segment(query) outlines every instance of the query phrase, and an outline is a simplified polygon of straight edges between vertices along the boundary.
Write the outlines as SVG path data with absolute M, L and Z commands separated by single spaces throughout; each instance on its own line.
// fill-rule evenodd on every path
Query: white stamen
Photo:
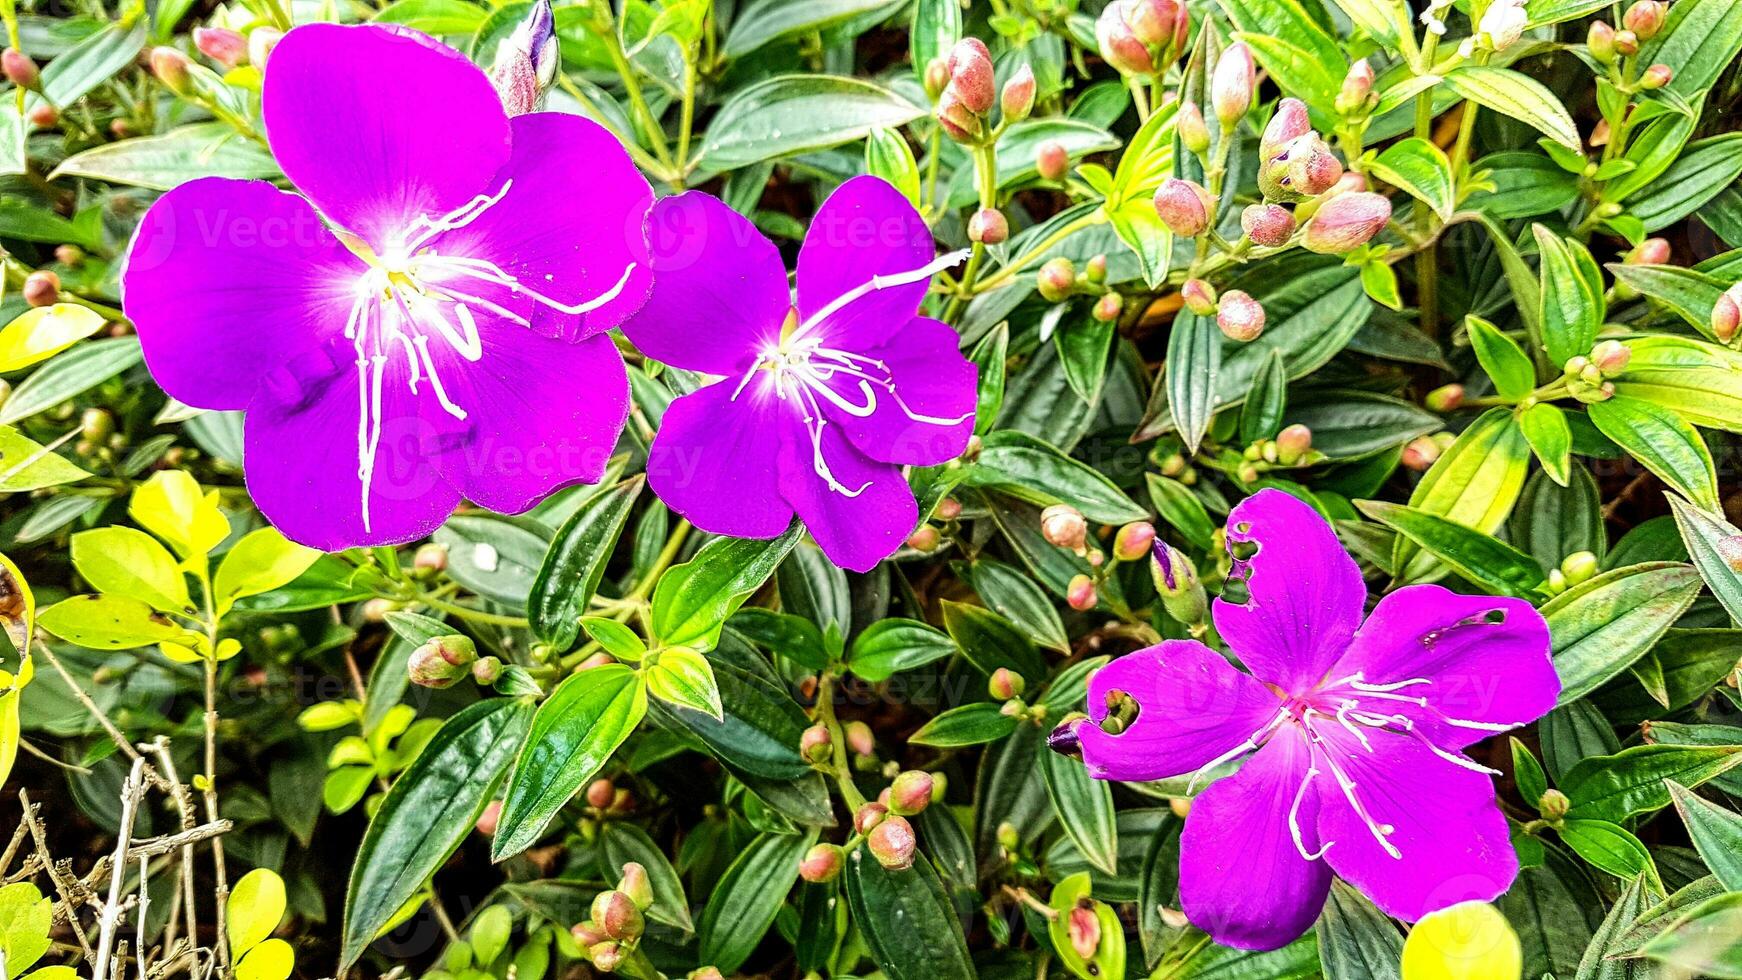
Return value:
M 1370 814 L 1356 793 L 1357 785 L 1336 762 L 1335 753 L 1312 727 L 1311 718 L 1315 714 L 1323 717 L 1322 713 L 1310 708 L 1304 712 L 1303 719 L 1312 738 L 1322 749 L 1326 765 L 1337 782 L 1352 810 L 1369 830 L 1375 840 L 1388 855 L 1395 859 L 1401 859 L 1401 853 L 1386 837 L 1393 828 L 1379 824 Z
M 1309 785 L 1312 779 L 1322 773 L 1309 761 L 1309 766 L 1292 802 L 1288 816 L 1290 834 L 1298 853 L 1307 861 L 1315 861 L 1321 859 L 1328 850 L 1333 846 L 1334 842 L 1323 842 L 1317 852 L 1310 852 L 1306 849 L 1299 823 L 1299 811 Z

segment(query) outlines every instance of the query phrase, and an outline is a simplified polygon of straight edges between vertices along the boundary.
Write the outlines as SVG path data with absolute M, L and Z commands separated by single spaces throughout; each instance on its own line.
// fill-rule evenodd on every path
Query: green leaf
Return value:
M 1090 864 L 1110 875 L 1118 874 L 1117 837 L 1114 806 L 1109 783 L 1091 778 L 1082 761 L 1050 751 L 1043 754 L 1042 769 L 1049 796 L 1067 834 Z
M 25 368 L 47 359 L 102 329 L 106 323 L 103 317 L 86 307 L 68 303 L 57 303 L 49 306 L 34 307 L 19 315 L 0 330 L 0 373 L 7 373 Z
M 1667 495 L 1680 534 L 1694 565 L 1732 620 L 1742 621 L 1742 575 L 1725 554 L 1730 541 L 1741 540 L 1742 532 L 1719 515 L 1700 510 L 1676 495 Z
M 1476 531 L 1491 534 L 1504 523 L 1526 480 L 1531 456 L 1528 445 L 1509 411 L 1496 407 L 1472 423 L 1433 465 L 1411 494 L 1409 507 L 1442 517 Z M 1406 538 L 1398 538 L 1392 564 L 1401 579 L 1413 581 L 1433 573 L 1434 559 L 1420 554 L 1417 546 Z
M 723 717 L 719 691 L 709 662 L 699 653 L 684 647 L 671 647 L 660 652 L 657 662 L 644 669 L 643 675 L 648 693 L 666 703 L 706 713 L 718 720 Z
M 866 173 L 879 177 L 901 192 L 915 208 L 920 207 L 920 171 L 910 146 L 898 130 L 891 128 L 878 128 L 870 131 L 866 139 Z
M 1742 891 L 1742 815 L 1701 798 L 1687 788 L 1671 780 L 1667 784 L 1672 800 L 1689 833 L 1690 840 L 1708 867 L 1730 891 Z
M 824 635 L 811 620 L 798 615 L 777 612 L 757 607 L 745 607 L 737 611 L 728 621 L 728 625 L 756 644 L 814 670 L 823 670 L 829 665 L 830 655 Z
M 1153 502 L 1162 521 L 1176 530 L 1193 545 L 1208 551 L 1218 526 L 1210 518 L 1201 498 L 1177 480 L 1152 473 L 1146 475 L 1146 482 Z
M 625 863 L 632 862 L 641 864 L 647 872 L 653 895 L 653 903 L 647 911 L 647 917 L 687 932 L 695 930 L 681 879 L 662 849 L 640 826 L 626 821 L 609 821 L 601 824 L 600 841 L 609 871 L 620 870 Z
M 227 551 L 217 570 L 213 586 L 217 599 L 217 613 L 221 616 L 228 612 L 236 599 L 273 591 L 297 579 L 322 555 L 319 551 L 289 541 L 276 528 L 266 527 L 249 532 Z
M 982 702 L 949 709 L 934 716 L 908 738 L 909 743 L 939 748 L 956 748 L 992 742 L 1005 737 L 1015 730 L 1018 723 L 1014 717 L 1002 713 L 1000 704 Z
M 1627 213 L 1638 220 L 1646 232 L 1658 231 L 1686 217 L 1733 183 L 1742 172 L 1742 133 L 1731 132 L 1691 142 L 1658 179 L 1627 202 Z
M 235 179 L 270 179 L 282 176 L 276 161 L 263 147 L 238 135 L 231 127 L 218 121 L 178 127 L 165 133 L 105 143 L 65 158 L 48 177 L 78 177 L 163 191 L 195 179 L 214 176 Z M 136 247 L 133 260 L 155 255 L 148 240 L 143 251 Z
M 646 652 L 645 644 L 630 628 L 617 621 L 602 617 L 587 616 L 581 619 L 580 624 L 589 636 L 615 658 L 632 663 L 640 662 Z
M 533 717 L 527 737 L 516 755 L 514 770 L 504 793 L 497 831 L 492 841 L 492 860 L 499 861 L 525 850 L 539 838 L 555 815 L 587 781 L 593 778 L 640 722 L 647 708 L 646 689 L 634 670 L 620 664 L 607 664 L 571 675 L 555 688 Z
M 1245 446 L 1273 436 L 1281 429 L 1283 414 L 1287 407 L 1286 387 L 1287 383 L 1286 367 L 1280 351 L 1272 351 L 1252 378 L 1251 388 L 1241 410 L 1239 440 Z M 1176 396 L 1170 394 L 1170 405 Z M 1317 442 L 1318 432 L 1315 428 L 1314 435 Z
M 776 918 L 797 876 L 801 858 L 818 838 L 815 829 L 803 834 L 761 834 L 750 843 L 723 874 L 702 914 L 698 927 L 699 959 L 724 971 L 736 972 L 748 958 Z
M 1547 778 L 1535 756 L 1527 746 L 1516 737 L 1508 737 L 1514 766 L 1515 780 L 1519 794 L 1527 803 L 1535 804 L 1548 789 Z
M 1373 160 L 1370 169 L 1380 179 L 1401 189 L 1425 203 L 1444 221 L 1450 217 L 1455 205 L 1451 163 L 1442 149 L 1429 140 L 1418 137 L 1411 137 L 1392 144 Z
M 1564 365 L 1571 357 L 1590 353 L 1605 312 L 1601 281 L 1587 250 L 1578 242 L 1561 238 L 1541 224 L 1532 227 L 1541 254 L 1540 319 L 1544 347 L 1552 365 Z
M 78 345 L 43 365 L 16 386 L 0 407 L 0 425 L 7 425 L 31 417 L 56 406 L 137 365 L 143 359 L 138 339 L 130 336 L 92 340 Z
M 930 862 L 922 858 L 903 871 L 889 871 L 876 862 L 862 846 L 848 853 L 845 876 L 853 923 L 860 929 L 873 960 L 889 980 L 972 980 L 979 975 L 973 966 L 959 920 Z
M 1507 220 L 1556 213 L 1579 197 L 1578 179 L 1541 154 L 1523 151 L 1507 151 L 1484 156 L 1473 165 L 1476 171 L 1487 171 L 1486 182 L 1493 184 L 1495 189 L 1477 191 L 1468 195 L 1464 205 L 1496 219 Z
M 1216 406 L 1217 381 L 1221 362 L 1223 337 L 1213 318 L 1182 310 L 1176 318 L 1171 331 L 1164 373 L 1169 395 L 1168 405 L 1173 417 L 1175 430 L 1185 444 L 1188 453 L 1195 453 L 1212 420 Z
M 1567 486 L 1570 478 L 1570 455 L 1572 444 L 1571 431 L 1564 412 L 1556 406 L 1548 403 L 1535 403 L 1518 414 L 1519 428 L 1548 475 L 1559 485 Z
M 802 525 L 795 521 L 781 536 L 768 540 L 717 538 L 702 548 L 690 561 L 669 569 L 661 578 L 652 596 L 651 627 L 654 636 L 664 645 L 683 646 L 705 651 L 717 644 L 721 628 L 736 609 L 769 578 L 802 534 Z
M 1693 427 L 1672 411 L 1635 397 L 1617 395 L 1609 399 L 1586 406 L 1591 420 L 1602 433 L 1618 444 L 1650 471 L 1699 506 L 1709 510 L 1718 508 L 1715 466 L 1704 441 Z
M 983 436 L 992 430 L 1004 402 L 1009 330 L 1007 323 L 1001 322 L 976 345 L 970 357 L 978 371 L 978 382 L 974 433 Z
M 1629 746 L 1616 754 L 1583 759 L 1562 777 L 1559 788 L 1573 801 L 1568 817 L 1607 820 L 1615 823 L 1635 815 L 1661 810 L 1672 802 L 1665 782 L 1672 780 L 1691 789 L 1742 764 L 1742 745 L 1716 746 L 1688 746 L 1661 744 Z
M 1653 882 L 1659 877 L 1648 851 L 1636 836 L 1617 824 L 1604 820 L 1568 818 L 1559 830 L 1562 841 L 1597 869 L 1624 879 L 1630 879 L 1643 874 Z
M 23 492 L 75 482 L 87 478 L 91 474 L 55 452 L 46 448 L 30 439 L 11 426 L 0 425 L 0 492 L 9 493 Z
M 912 63 L 917 80 L 923 84 L 926 70 L 932 61 L 947 55 L 962 36 L 962 11 L 958 0 L 919 0 L 915 4 L 909 35 Z
M 1141 276 L 1146 285 L 1157 289 L 1170 272 L 1174 238 L 1148 200 L 1134 199 L 1104 212 L 1118 239 L 1129 248 L 1138 261 Z
M 1568 705 L 1620 674 L 1647 652 L 1693 602 L 1700 590 L 1700 578 L 1693 568 L 1676 562 L 1642 563 L 1606 572 L 1569 589 L 1540 608 L 1550 630 L 1552 658 L 1563 685 L 1557 704 Z
M 448 573 L 459 583 L 472 591 L 511 608 L 520 608 L 526 603 L 549 546 L 547 529 L 526 518 L 513 518 L 479 512 L 455 514 L 433 534 L 434 540 L 448 549 Z
M 1742 935 L 1742 893 L 1731 892 L 1712 897 L 1689 909 L 1666 928 L 1639 948 L 1639 955 L 1654 961 L 1669 964 L 1681 975 L 1714 978 L 1742 978 L 1742 943 L 1736 939 Z
M 954 642 L 945 634 L 922 622 L 898 618 L 888 618 L 874 623 L 854 638 L 847 660 L 848 669 L 861 678 L 874 683 L 886 680 L 895 673 L 919 667 L 953 655 L 956 649 Z
M 786 75 L 766 79 L 740 90 L 730 97 L 712 119 L 700 153 L 699 164 L 711 170 L 724 171 L 767 160 L 825 148 L 864 138 L 872 129 L 898 127 L 923 116 L 927 110 L 872 82 L 847 77 L 818 75 Z
M 74 103 L 135 62 L 148 37 L 142 19 L 124 18 L 93 32 L 71 48 L 53 59 L 41 72 L 41 93 L 31 95 L 27 101 L 26 113 L 44 101 L 64 111 L 71 109 Z
M 1108 355 L 1116 335 L 1116 324 L 1112 321 L 1104 321 L 1092 316 L 1071 318 L 1053 332 L 1053 339 L 1068 382 L 1073 390 L 1086 403 L 1093 404 L 1098 399 L 1108 366 Z
M 633 506 L 645 485 L 645 476 L 637 475 L 591 496 L 557 531 L 540 565 L 527 600 L 527 615 L 533 631 L 538 637 L 561 651 L 572 647 L 578 638 L 580 625 Z
M 1652 335 L 1629 338 L 1623 342 L 1632 354 L 1626 371 L 1613 381 L 1616 394 L 1640 399 L 1673 411 L 1692 425 L 1734 432 L 1742 431 L 1742 354 L 1701 340 L 1682 336 Z
M 1638 58 L 1638 64 L 1663 63 L 1672 69 L 1672 78 L 1664 90 L 1689 100 L 1699 100 L 1742 49 L 1742 23 L 1738 23 L 1733 5 L 1723 0 L 1679 0 L 1670 6 L 1668 18 L 1659 33 L 1642 45 Z
M 1333 881 L 1326 904 L 1317 924 L 1318 949 L 1324 976 L 1336 978 L 1363 978 L 1367 980 L 1400 980 L 1403 937 L 1389 918 L 1352 887 L 1340 881 Z
M 737 59 L 770 43 L 823 30 L 883 9 L 893 10 L 889 0 L 807 0 L 801 4 L 788 0 L 752 0 L 736 10 L 723 44 L 723 56 L 729 59 Z
M 988 558 L 978 558 L 969 567 L 968 577 L 987 606 L 1011 621 L 1039 646 L 1065 653 L 1069 653 L 1069 639 L 1053 602 L 1035 582 L 1016 568 Z
M 1490 535 L 1473 530 L 1444 517 L 1404 505 L 1364 499 L 1356 504 L 1362 512 L 1396 531 L 1443 561 L 1460 575 L 1492 594 L 1529 598 L 1536 594 L 1545 582 L 1541 565 L 1532 557 Z
M 218 505 L 219 495 L 216 489 L 203 493 L 191 475 L 183 471 L 165 470 L 155 474 L 145 483 L 134 489 L 127 513 L 140 525 L 168 543 L 184 561 L 203 563 L 205 556 L 229 535 L 230 525 Z
M 505 775 L 534 712 L 530 701 L 497 697 L 468 706 L 449 718 L 408 768 L 393 784 L 369 825 L 353 867 L 346 899 L 341 969 L 355 963 L 370 944 L 448 859 L 470 832 Z
M 1675 312 L 1706 336 L 1711 337 L 1710 319 L 1713 307 L 1727 287 L 1724 282 L 1711 275 L 1683 267 L 1662 265 L 1631 265 L 1624 263 L 1610 263 L 1606 267 L 1617 279 Z M 1680 338 L 1652 337 L 1640 339 L 1651 341 L 1674 341 Z M 1629 341 L 1630 349 L 1638 340 Z
M 1000 491 L 1036 504 L 1068 503 L 1099 524 L 1119 524 L 1144 519 L 1149 515 L 1107 477 L 1037 438 L 1017 430 L 1003 430 L 986 435 L 980 457 L 970 469 L 964 484 Z
M 482 26 L 487 14 L 486 8 L 460 0 L 397 0 L 374 15 L 374 22 L 397 24 L 432 35 L 472 35 Z
M 69 642 L 95 649 L 128 649 L 168 642 L 189 646 L 202 637 L 174 623 L 140 600 L 119 595 L 82 595 L 72 597 L 40 611 L 37 621 L 40 627 Z
M 968 660 L 984 674 L 991 675 L 1001 666 L 1021 675 L 1030 683 L 1037 683 L 1046 676 L 1045 662 L 1026 637 L 1001 616 L 982 607 L 942 599 L 943 616 L 946 630 Z
M 1469 64 L 1465 64 L 1446 74 L 1442 80 L 1458 95 L 1528 125 L 1554 140 L 1574 150 L 1582 150 L 1582 142 L 1576 125 L 1565 107 L 1550 90 L 1530 77 L 1509 69 Z
M 1535 372 L 1529 356 L 1511 339 L 1486 320 L 1470 314 L 1466 319 L 1466 329 L 1473 349 L 1484 370 L 1494 382 L 1496 390 L 1500 397 L 1509 401 L 1520 401 L 1529 396 L 1535 387 Z
M 71 556 L 78 573 L 99 592 L 139 600 L 162 612 L 193 613 L 193 609 L 182 570 L 168 550 L 154 538 L 138 530 L 116 526 L 76 533 L 71 540 Z

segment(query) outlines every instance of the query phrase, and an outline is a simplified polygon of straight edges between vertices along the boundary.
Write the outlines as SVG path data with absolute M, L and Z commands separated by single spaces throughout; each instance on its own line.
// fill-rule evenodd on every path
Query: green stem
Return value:
M 416 601 L 437 610 L 474 622 L 514 628 L 527 628 L 530 622 L 527 618 L 487 612 L 444 600 L 429 594 L 421 594 L 416 597 Z
M 591 98 L 564 73 L 558 73 L 557 84 L 580 104 L 585 113 L 612 134 L 644 171 L 669 183 L 676 177 L 676 173 L 652 158 L 632 135 L 618 131 L 607 116 L 599 110 Z
M 848 762 L 843 733 L 836 717 L 834 705 L 835 677 L 826 671 L 819 678 L 817 693 L 817 719 L 829 730 L 831 741 L 831 767 L 839 790 L 851 813 L 856 814 L 867 802 L 854 783 Z
M 622 47 L 617 25 L 610 14 L 610 4 L 596 1 L 596 9 L 601 9 L 600 19 L 606 23 L 606 29 L 601 32 L 614 67 L 623 82 L 634 113 L 640 120 L 653 146 L 654 154 L 670 173 L 681 175 L 681 168 L 672 160 L 663 129 L 645 101 L 636 70 L 629 61 Z
M 1437 336 L 1437 250 L 1431 242 L 1415 256 L 1418 307 L 1420 327 L 1431 337 Z M 1417 95 L 1415 106 L 1414 136 L 1431 140 L 1433 117 L 1433 89 Z M 1418 204 L 1416 208 L 1416 224 L 1420 239 L 1428 240 L 1433 235 L 1431 210 Z M 1426 35 L 1421 54 L 1422 70 L 1432 66 L 1439 37 L 1430 31 Z
M 995 142 L 989 141 L 972 148 L 977 188 L 979 192 L 979 207 L 986 210 L 997 206 L 997 187 Z M 986 253 L 985 245 L 976 241 L 972 247 L 970 257 L 957 288 L 957 293 L 948 306 L 944 319 L 953 322 L 958 318 L 968 300 L 975 293 L 974 284 Z

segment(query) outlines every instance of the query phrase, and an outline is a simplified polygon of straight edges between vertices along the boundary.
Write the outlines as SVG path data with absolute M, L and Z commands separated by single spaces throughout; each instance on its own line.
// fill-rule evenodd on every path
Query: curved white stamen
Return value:
M 1303 720 L 1307 731 L 1313 740 L 1322 750 L 1325 763 L 1341 790 L 1351 809 L 1368 829 L 1375 840 L 1388 855 L 1395 859 L 1401 859 L 1401 852 L 1386 838 L 1393 828 L 1383 825 L 1373 818 L 1356 793 L 1357 785 L 1337 763 L 1335 753 L 1313 727 L 1311 721 L 1312 716 L 1324 717 L 1323 713 L 1309 707 L 1303 714 Z
M 1334 842 L 1323 842 L 1317 852 L 1309 852 L 1305 846 L 1302 832 L 1299 823 L 1299 811 L 1311 780 L 1322 773 L 1309 760 L 1309 766 L 1295 795 L 1288 814 L 1288 823 L 1291 837 L 1298 853 L 1307 861 L 1315 861 L 1321 859 L 1328 850 L 1333 846 Z
M 1356 738 L 1367 752 L 1372 753 L 1373 747 L 1366 734 L 1350 721 L 1350 712 L 1359 707 L 1358 702 L 1351 700 L 1344 700 L 1340 705 L 1335 717 L 1340 724 Z

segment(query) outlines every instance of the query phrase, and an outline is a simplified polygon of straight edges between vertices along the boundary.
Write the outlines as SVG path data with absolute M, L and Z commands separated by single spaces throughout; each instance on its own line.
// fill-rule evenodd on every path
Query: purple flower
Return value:
M 1245 757 L 1239 772 L 1211 784 L 1195 797 L 1181 839 L 1180 891 L 1186 916 L 1222 944 L 1250 949 L 1279 948 L 1309 929 L 1321 910 L 1333 872 L 1364 892 L 1387 914 L 1409 921 L 1464 900 L 1491 900 L 1508 889 L 1519 868 L 1487 769 L 1461 753 L 1471 743 L 1538 718 L 1553 707 L 1561 685 L 1550 661 L 1547 624 L 1531 605 L 1518 599 L 1460 595 L 1434 585 L 1411 586 L 1386 595 L 1362 623 L 1366 591 L 1360 572 L 1326 523 L 1308 504 L 1269 488 L 1243 501 L 1231 514 L 1227 535 L 1235 558 L 1230 584 L 1246 601 L 1215 600 L 1213 625 L 1252 674 L 1242 673 L 1201 643 L 1174 639 L 1117 659 L 1090 678 L 1089 719 L 1075 733 L 1092 776 L 1140 782 L 1202 772 Z M 1120 734 L 1108 734 L 1098 724 L 1129 697 L 1139 713 Z
M 561 485 L 598 480 L 628 412 L 626 372 L 606 332 L 639 307 L 651 283 L 644 226 L 652 192 L 612 136 L 587 119 L 550 112 L 508 117 L 486 74 L 449 47 L 402 27 L 300 26 L 281 39 L 265 74 L 262 110 L 271 150 L 300 197 L 263 182 L 209 178 L 186 183 L 159 198 L 141 223 L 123 278 L 125 310 L 137 327 L 149 367 L 165 391 L 192 406 L 245 411 L 246 476 L 253 501 L 289 538 L 324 550 L 414 540 L 438 526 L 463 497 L 498 511 L 520 512 Z
M 648 456 L 649 483 L 666 503 L 697 526 L 714 533 L 755 538 L 778 536 L 797 513 L 825 553 L 843 568 L 866 571 L 898 549 L 918 522 L 917 506 L 900 465 L 936 465 L 961 455 L 972 432 L 977 370 L 960 354 L 958 334 L 946 324 L 916 314 L 936 271 L 961 260 L 958 253 L 939 259 L 927 227 L 905 197 L 881 179 L 860 176 L 842 185 L 819 209 L 799 253 L 796 304 L 780 253 L 744 218 L 711 196 L 692 192 L 661 200 L 651 214 L 655 287 L 646 305 L 623 329 L 646 355 L 678 367 L 720 376 L 718 381 L 676 400 L 667 410 Z

